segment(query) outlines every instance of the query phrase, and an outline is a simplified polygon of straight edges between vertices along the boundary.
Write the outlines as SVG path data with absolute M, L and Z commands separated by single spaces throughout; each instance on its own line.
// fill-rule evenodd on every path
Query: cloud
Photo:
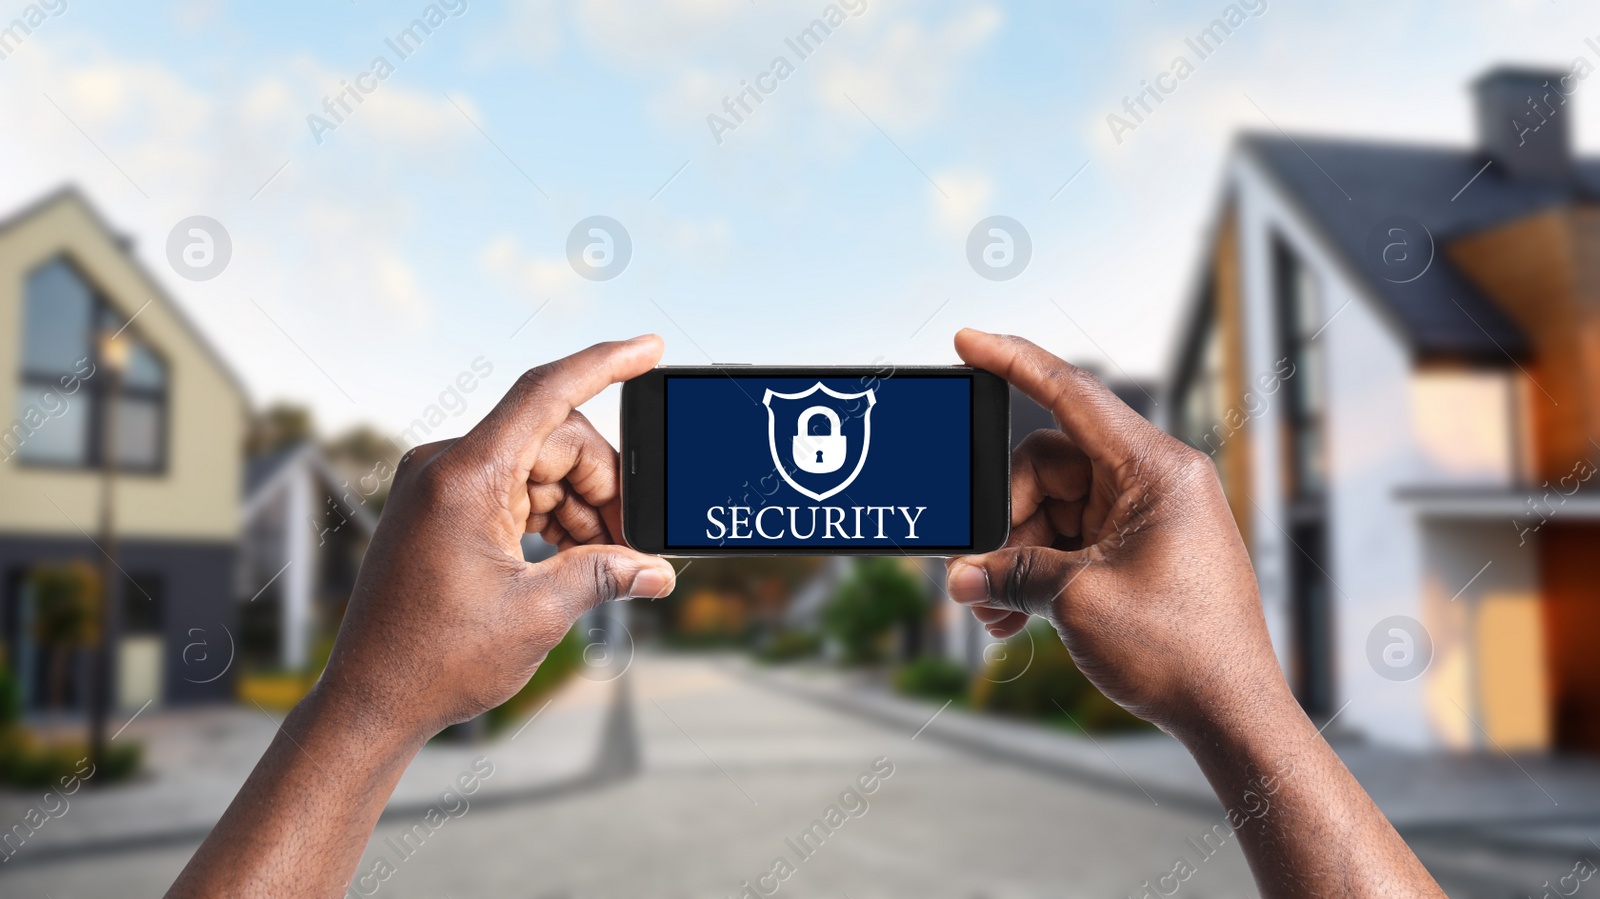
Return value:
M 0 214 L 15 210 L 62 183 L 79 184 L 117 230 L 137 235 L 135 253 L 256 392 L 310 398 L 326 421 L 348 420 L 359 414 L 301 354 L 302 350 L 352 394 L 367 400 L 373 393 L 362 383 L 372 369 L 356 361 L 395 352 L 418 334 L 436 334 L 442 290 L 419 242 L 439 235 L 415 214 L 416 195 L 407 179 L 458 161 L 460 149 L 482 139 L 442 93 L 419 90 L 407 82 L 404 63 L 319 147 L 311 139 L 304 117 L 320 107 L 323 96 L 361 69 L 300 55 L 256 60 L 222 85 L 159 61 L 128 57 L 124 48 L 68 29 L 40 35 L 4 62 L 15 89 L 0 93 L 0 118 L 13 133 L 33 135 L 31 140 L 0 142 Z M 169 269 L 163 243 L 174 222 L 193 214 L 212 215 L 231 232 L 235 252 L 227 270 L 214 281 L 192 284 Z M 301 349 L 267 327 L 252 302 L 259 304 Z M 459 91 L 451 95 L 477 116 L 471 96 Z
M 506 18 L 490 31 L 474 38 L 474 50 L 471 55 L 474 65 L 485 66 L 501 63 L 547 63 L 554 59 L 562 46 L 563 23 L 559 17 L 566 7 L 551 0 L 511 0 L 507 5 Z
M 936 192 L 930 195 L 936 219 L 944 236 L 964 240 L 972 228 L 986 213 L 994 194 L 993 182 L 988 175 L 980 172 L 950 171 L 932 173 L 933 179 L 943 191 L 943 196 Z
M 819 93 L 840 115 L 857 116 L 852 99 L 882 125 L 905 133 L 919 130 L 940 119 L 945 112 L 947 100 L 963 71 L 963 62 L 987 45 L 1002 23 L 1002 16 L 996 8 L 984 4 L 931 29 L 910 17 L 892 20 L 866 50 L 852 58 L 822 60 Z
M 833 112 L 831 125 L 845 119 L 853 130 L 862 123 L 846 94 L 884 126 L 909 134 L 940 121 L 969 61 L 990 43 L 1003 21 L 998 9 L 986 4 L 960 12 L 935 25 L 923 21 L 924 8 L 891 0 L 858 0 L 859 5 L 819 2 L 799 7 L 791 5 L 755 7 L 737 0 L 583 0 L 576 15 L 586 44 L 617 69 L 649 74 L 647 106 L 656 124 L 675 133 L 693 133 L 697 139 L 713 140 L 705 123 L 708 114 L 725 115 L 723 98 L 739 94 L 754 77 L 769 72 L 780 55 L 795 69 L 738 129 L 740 141 L 750 142 L 754 133 L 788 138 L 798 121 L 816 122 L 818 109 Z M 843 20 L 802 60 L 787 42 L 831 7 L 838 6 Z
M 588 44 L 620 67 L 637 70 L 679 66 L 686 60 L 727 54 L 742 44 L 734 38 L 751 28 L 752 23 L 769 19 L 765 16 L 752 17 L 749 0 L 584 0 L 576 5 L 576 20 Z
M 535 298 L 545 299 L 575 286 L 577 277 L 567 260 L 563 258 L 534 255 L 524 251 L 518 239 L 509 235 L 500 235 L 490 241 L 478 255 L 478 262 L 483 271 L 495 280 L 508 288 Z

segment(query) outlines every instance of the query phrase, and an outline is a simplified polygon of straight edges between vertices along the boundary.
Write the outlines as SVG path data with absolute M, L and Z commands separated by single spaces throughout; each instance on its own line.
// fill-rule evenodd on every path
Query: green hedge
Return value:
M 943 659 L 924 657 L 903 666 L 895 673 L 894 684 L 898 691 L 909 695 L 935 699 L 954 699 L 964 697 L 968 691 L 970 675 L 966 668 L 958 663 Z
M 0 782 L 19 787 L 58 787 L 63 779 L 75 776 L 80 762 L 90 755 L 85 742 L 45 744 L 38 743 L 19 728 L 12 728 L 0 737 Z M 143 748 L 141 744 L 125 740 L 107 745 L 106 759 L 87 780 L 92 783 L 102 785 L 127 779 L 138 771 L 142 758 Z
M 579 627 L 575 626 L 548 654 L 528 683 L 504 703 L 487 712 L 487 729 L 490 734 L 498 733 L 511 725 L 519 722 L 536 708 L 538 702 L 566 681 L 583 663 L 584 644 L 579 632 Z
M 22 705 L 18 685 L 6 668 L 0 665 L 0 784 L 31 788 L 60 786 L 62 777 L 75 777 L 79 761 L 90 755 L 86 742 L 42 743 L 28 733 L 20 724 Z M 106 761 L 92 775 L 93 782 L 103 784 L 123 780 L 137 773 L 142 759 L 143 746 L 130 740 L 108 744 Z
M 1056 632 L 1046 625 L 1036 623 L 1006 642 L 1004 651 L 993 651 L 982 675 L 973 681 L 970 698 L 973 708 L 992 712 L 1051 721 L 1073 728 L 1068 716 L 1086 730 L 1096 732 L 1147 730 L 1150 726 L 1101 694 L 1077 667 Z
M 775 663 L 788 662 L 820 655 L 823 646 L 822 635 L 808 631 L 784 631 L 773 635 L 757 654 L 758 659 L 765 662 Z

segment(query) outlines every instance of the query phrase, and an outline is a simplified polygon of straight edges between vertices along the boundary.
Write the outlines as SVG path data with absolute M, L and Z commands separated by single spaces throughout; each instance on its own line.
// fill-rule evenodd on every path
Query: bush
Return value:
M 505 702 L 487 712 L 487 729 L 490 734 L 496 733 L 517 722 L 534 709 L 539 700 L 556 689 L 584 664 L 584 642 L 579 633 L 579 627 L 574 627 L 548 654 L 527 684 Z
M 763 661 L 774 663 L 784 662 L 813 657 L 821 653 L 822 639 L 820 635 L 810 631 L 785 631 L 774 634 L 757 656 Z
M 895 674 L 894 683 L 897 690 L 908 695 L 939 699 L 953 699 L 963 697 L 968 691 L 969 674 L 965 667 L 955 662 L 942 659 L 923 657 L 900 668 Z
M 1150 726 L 1102 695 L 1078 669 L 1056 633 L 1047 626 L 1035 625 L 1006 642 L 1006 651 L 994 653 L 982 676 L 975 680 L 971 695 L 973 708 L 1023 717 L 1057 720 L 1069 727 L 1068 714 L 1085 730 L 1100 732 L 1144 729 Z
M 824 611 L 823 620 L 828 633 L 838 640 L 844 651 L 844 662 L 851 664 L 864 664 L 881 661 L 884 640 L 897 623 L 919 619 L 926 613 L 928 606 L 922 586 L 894 557 L 858 559 L 853 575 L 842 586 Z
M 318 675 L 310 673 L 258 671 L 240 675 L 235 682 L 235 693 L 240 701 L 255 704 L 272 711 L 287 712 L 300 702 L 315 684 Z
M 20 685 L 0 658 L 0 734 L 18 725 L 21 719 L 23 706 Z
M 61 785 L 61 778 L 75 777 L 80 762 L 90 754 L 87 745 L 81 742 L 49 744 L 39 744 L 20 728 L 12 728 L 0 735 L 0 783 L 24 787 L 49 787 Z M 106 761 L 86 780 L 102 785 L 127 779 L 138 771 L 142 758 L 143 745 L 130 741 L 108 744 Z

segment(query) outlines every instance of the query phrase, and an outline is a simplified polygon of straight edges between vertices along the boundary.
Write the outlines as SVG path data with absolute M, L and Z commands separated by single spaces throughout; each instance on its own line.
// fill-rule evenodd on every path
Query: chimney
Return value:
M 1562 80 L 1571 74 L 1567 71 L 1499 67 L 1484 74 L 1472 85 L 1476 96 L 1480 147 L 1504 177 L 1519 181 L 1565 183 L 1572 178 L 1571 121 L 1577 111 L 1571 105 L 1576 84 L 1568 89 Z

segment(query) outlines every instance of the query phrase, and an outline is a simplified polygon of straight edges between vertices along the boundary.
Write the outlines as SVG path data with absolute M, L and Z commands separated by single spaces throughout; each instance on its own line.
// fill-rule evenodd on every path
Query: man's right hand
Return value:
M 1079 667 L 1102 692 L 1134 713 L 1174 733 L 1184 735 L 1266 696 L 1288 695 L 1267 631 L 1252 567 L 1209 457 L 1169 436 L 1124 404 L 1093 376 L 1022 339 L 966 329 L 956 335 L 956 347 L 965 362 L 1001 376 L 1052 412 L 1061 429 L 1035 431 L 1015 450 L 1012 479 L 1012 534 L 1005 548 L 989 554 L 956 558 L 949 565 L 949 592 L 997 637 L 1014 636 L 1034 614 L 1053 624 Z
M 950 561 L 948 590 L 998 637 L 1014 636 L 1034 614 L 1051 621 L 1082 672 L 1107 696 L 1177 737 L 1192 753 L 1227 811 L 1264 896 L 1443 897 L 1442 892 L 1295 702 L 1273 653 L 1249 559 L 1209 458 L 1169 436 L 1129 409 L 1092 376 L 1022 339 L 968 330 L 956 335 L 956 349 L 969 364 L 1000 375 L 1053 412 L 1061 430 L 1035 432 L 1017 449 L 1012 468 L 1013 533 L 1005 549 Z

